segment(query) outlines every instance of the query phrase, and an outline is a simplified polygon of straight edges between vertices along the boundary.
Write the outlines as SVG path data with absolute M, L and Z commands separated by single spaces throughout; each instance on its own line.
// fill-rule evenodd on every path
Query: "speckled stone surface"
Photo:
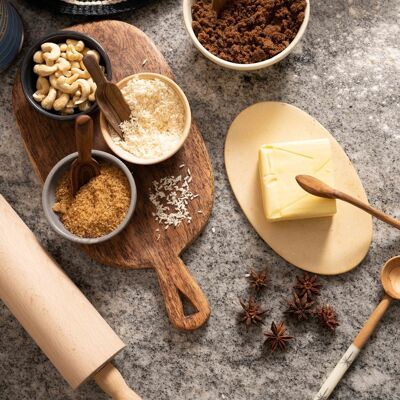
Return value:
M 66 271 L 126 343 L 127 349 L 117 357 L 116 363 L 129 383 L 145 400 L 184 399 L 280 400 L 311 399 L 329 372 L 344 352 L 382 294 L 379 282 L 379 269 L 385 260 L 400 252 L 400 233 L 388 226 L 376 221 L 373 243 L 369 255 L 357 269 L 340 277 L 321 278 L 326 288 L 322 298 L 336 307 L 341 323 L 336 335 L 320 330 L 315 323 L 298 324 L 289 319 L 288 326 L 297 339 L 287 353 L 272 355 L 263 348 L 262 328 L 246 331 L 235 323 L 239 308 L 237 296 L 245 296 L 248 288 L 245 275 L 250 267 L 268 267 L 271 285 L 262 297 L 263 304 L 270 310 L 266 322 L 283 318 L 282 301 L 299 271 L 282 260 L 254 232 L 235 201 L 224 171 L 223 149 L 226 132 L 233 118 L 245 107 L 261 100 L 279 100 L 294 104 L 317 118 L 341 143 L 358 171 L 372 203 L 395 216 L 400 217 L 400 162 L 400 101 L 399 1 L 394 0 L 312 1 L 312 15 L 306 35 L 294 54 L 276 66 L 258 73 L 240 73 L 223 70 L 202 57 L 192 45 L 183 25 L 180 2 L 176 0 L 159 0 L 133 14 L 124 16 L 125 21 L 135 24 L 150 36 L 170 63 L 179 83 L 186 92 L 210 153 L 215 173 L 216 199 L 212 219 L 202 235 L 184 254 L 183 258 L 203 288 L 212 306 L 212 315 L 207 326 L 193 333 L 177 332 L 168 322 L 154 271 L 124 271 L 94 264 L 72 244 L 55 235 L 45 220 L 40 203 L 41 190 L 23 147 L 12 113 L 11 92 L 17 65 L 1 75 L 0 98 L 0 190 Z M 106 398 L 93 383 L 86 384 L 74 393 L 70 389 L 5 307 L 0 305 L 0 400 L 101 399 Z M 400 399 L 399 305 L 393 304 L 382 324 L 331 398 L 340 400 L 365 399 Z M 24 20 L 28 45 L 45 33 L 82 21 L 38 10 L 23 0 L 16 0 L 16 5 Z

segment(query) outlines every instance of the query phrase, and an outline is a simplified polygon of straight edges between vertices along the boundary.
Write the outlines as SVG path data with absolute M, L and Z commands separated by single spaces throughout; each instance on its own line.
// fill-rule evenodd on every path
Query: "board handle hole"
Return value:
M 197 313 L 200 311 L 196 307 L 185 294 L 178 289 L 178 293 L 182 303 L 184 315 L 187 316 L 189 316 Z

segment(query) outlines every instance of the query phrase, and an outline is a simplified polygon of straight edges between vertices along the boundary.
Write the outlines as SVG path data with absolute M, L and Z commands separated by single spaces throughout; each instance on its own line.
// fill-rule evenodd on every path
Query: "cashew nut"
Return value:
M 52 108 L 57 95 L 57 91 L 55 88 L 51 87 L 50 87 L 49 91 L 46 97 L 42 100 L 41 105 L 43 108 L 47 110 L 51 110 Z
M 62 72 L 63 73 L 71 69 L 71 63 L 67 60 L 61 57 L 60 56 L 57 60 L 57 62 L 58 70 Z
M 47 78 L 39 76 L 37 81 L 36 86 L 37 91 L 32 95 L 34 99 L 38 102 L 40 102 L 45 98 L 48 93 L 50 88 L 50 84 Z
M 61 43 L 63 44 L 59 44 L 60 50 L 62 52 L 66 52 L 66 51 L 68 47 L 66 43 Z
M 61 111 L 61 115 L 70 115 L 74 113 L 74 108 L 72 107 L 66 107 L 62 110 Z
M 56 87 L 60 90 L 65 93 L 71 94 L 75 93 L 78 88 L 78 84 L 76 81 L 79 75 L 75 74 L 68 78 L 64 76 L 60 76 L 57 80 Z
M 85 69 L 84 70 L 77 68 L 73 68 L 71 69 L 72 73 L 80 75 L 79 76 L 79 78 L 85 79 L 89 79 L 90 77 L 90 76 L 89 72 Z
M 90 107 L 91 106 L 89 101 L 84 101 L 83 103 L 79 104 L 79 110 L 82 111 L 87 111 Z
M 66 56 L 69 61 L 78 61 L 82 60 L 83 56 L 83 54 L 79 53 L 75 48 L 73 45 L 69 44 L 66 52 Z
M 42 51 L 38 50 L 40 51 L 36 51 L 33 56 L 33 60 L 35 63 L 42 64 L 44 62 L 43 55 Z
M 61 93 L 56 99 L 54 102 L 53 106 L 54 110 L 59 111 L 63 110 L 66 106 L 70 98 L 69 94 L 63 93 Z
M 90 85 L 91 89 L 91 91 L 88 97 L 88 100 L 92 102 L 93 102 L 97 99 L 95 99 L 95 95 L 97 87 L 96 83 L 94 82 L 92 78 L 89 78 L 88 81 Z
M 80 66 L 80 62 L 78 61 L 72 61 L 71 64 L 71 68 L 78 68 L 79 70 Z
M 43 64 L 36 64 L 33 70 L 37 75 L 42 76 L 42 77 L 51 75 L 56 72 L 58 68 L 57 65 L 53 65 L 51 66 Z
M 68 39 L 67 38 L 66 43 L 68 46 L 70 45 L 74 47 L 76 51 L 81 52 L 83 51 L 85 47 L 84 42 L 80 40 Z
M 80 98 L 74 101 L 74 105 L 78 105 L 82 103 L 87 100 L 90 93 L 91 87 L 88 81 L 84 79 L 78 79 L 75 83 L 80 87 L 81 91 L 81 93 Z
M 60 56 L 61 51 L 59 46 L 57 44 L 49 42 L 48 42 L 41 44 L 41 48 L 43 52 L 43 57 L 46 63 L 46 64 L 51 63 L 53 64 Z

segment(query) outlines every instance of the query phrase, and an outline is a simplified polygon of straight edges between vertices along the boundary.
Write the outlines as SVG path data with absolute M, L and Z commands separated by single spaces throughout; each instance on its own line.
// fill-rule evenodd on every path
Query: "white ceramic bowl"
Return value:
M 173 81 L 166 76 L 154 73 L 149 73 L 140 73 L 129 76 L 117 83 L 117 86 L 121 89 L 127 85 L 128 81 L 135 77 L 142 79 L 153 79 L 157 78 L 172 87 L 178 95 L 182 102 L 185 114 L 185 122 L 180 142 L 169 152 L 158 158 L 139 158 L 116 144 L 110 134 L 108 124 L 103 113 L 100 114 L 100 130 L 107 144 L 114 153 L 121 158 L 131 163 L 145 165 L 155 164 L 163 161 L 173 156 L 183 145 L 189 134 L 191 126 L 191 112 L 188 100 L 180 87 Z
M 226 68 L 241 71 L 250 71 L 262 69 L 270 66 L 280 61 L 290 54 L 303 36 L 307 27 L 310 15 L 310 1 L 306 0 L 307 4 L 304 20 L 296 36 L 287 48 L 272 58 L 260 62 L 249 64 L 242 64 L 226 61 L 216 56 L 210 52 L 200 43 L 195 34 L 192 27 L 192 13 L 191 9 L 196 0 L 183 0 L 183 15 L 186 28 L 196 48 L 206 57 L 216 64 Z

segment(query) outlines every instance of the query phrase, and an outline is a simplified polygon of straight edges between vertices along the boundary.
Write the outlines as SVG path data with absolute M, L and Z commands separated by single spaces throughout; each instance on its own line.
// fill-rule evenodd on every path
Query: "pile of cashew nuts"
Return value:
M 86 111 L 95 100 L 96 85 L 87 70 L 82 60 L 85 54 L 93 54 L 100 63 L 100 55 L 96 50 L 92 50 L 86 47 L 83 41 L 79 40 L 67 39 L 65 43 L 59 44 L 48 42 L 41 44 L 41 50 L 34 53 L 33 58 L 35 64 L 33 69 L 34 73 L 38 75 L 36 86 L 36 91 L 33 95 L 34 100 L 39 102 L 44 109 L 57 111 L 62 115 L 69 115 L 74 113 L 77 107 L 81 111 Z

